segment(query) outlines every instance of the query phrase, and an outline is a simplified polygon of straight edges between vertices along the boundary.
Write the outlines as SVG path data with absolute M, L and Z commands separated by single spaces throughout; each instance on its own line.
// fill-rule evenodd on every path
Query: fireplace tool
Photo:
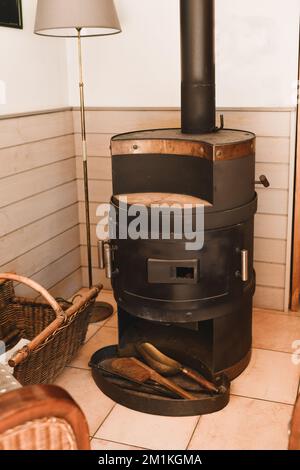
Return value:
M 154 370 L 134 357 L 129 358 L 121 358 L 113 360 L 111 364 L 113 371 L 117 372 L 124 377 L 129 377 L 127 378 L 134 379 L 143 384 L 149 381 L 153 381 L 173 392 L 185 399 L 192 400 L 196 399 L 191 394 L 170 380 L 165 378 Z
M 139 377 L 135 376 L 131 373 L 125 377 L 122 373 L 113 369 L 112 364 L 113 360 L 107 360 L 97 365 L 90 363 L 90 367 L 94 368 L 99 369 L 103 372 L 105 376 L 109 377 L 111 382 L 120 387 L 141 392 L 142 393 L 153 395 L 158 395 L 170 398 L 178 398 L 177 394 L 168 390 L 155 382 L 149 381 L 145 383 L 140 382 Z
M 219 392 L 218 388 L 211 382 L 210 382 L 197 372 L 184 366 L 178 362 L 170 358 L 159 351 L 159 350 L 149 343 L 144 343 L 137 346 L 137 350 L 144 359 L 148 365 L 152 367 L 157 372 L 164 376 L 174 376 L 181 373 L 187 376 L 199 384 L 206 390 L 217 393 Z

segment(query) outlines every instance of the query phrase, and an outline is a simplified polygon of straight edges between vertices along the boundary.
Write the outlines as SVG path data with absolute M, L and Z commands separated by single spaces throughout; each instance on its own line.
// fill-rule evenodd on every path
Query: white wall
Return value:
M 180 106 L 180 71 L 179 0 L 115 0 L 123 28 L 122 34 L 105 38 L 84 39 L 86 81 L 86 101 L 88 106 Z M 216 0 L 217 22 L 217 81 L 218 107 L 287 107 L 296 105 L 296 88 L 298 45 L 299 0 Z M 48 109 L 69 105 L 78 105 L 77 62 L 76 41 L 35 36 L 33 30 L 36 0 L 23 0 L 24 31 L 0 27 L 0 114 L 16 113 L 42 109 Z
M 123 34 L 106 38 L 86 39 L 84 45 L 86 76 L 86 103 L 90 106 L 180 106 L 180 44 L 179 21 L 179 0 L 115 0 L 123 28 Z M 299 0 L 216 0 L 217 62 L 217 82 L 218 106 L 235 107 L 289 107 L 296 105 L 296 89 L 298 46 Z M 69 40 L 67 45 L 70 74 L 69 89 L 71 105 L 78 105 L 76 42 Z
M 296 105 L 297 99 L 298 58 L 299 44 L 299 22 L 300 4 L 299 0 L 217 0 L 217 45 L 218 101 L 220 106 L 236 106 L 241 107 L 246 106 L 287 107 Z
M 89 106 L 174 106 L 179 105 L 180 95 L 178 81 L 180 76 L 179 49 L 179 2 L 175 0 L 115 0 L 123 31 L 120 35 L 84 40 L 86 87 L 86 101 Z M 78 105 L 76 42 L 70 40 L 68 44 L 68 56 L 70 75 L 70 101 L 72 105 Z
M 24 29 L 22 30 L 0 27 L 0 114 L 20 113 L 29 111 L 61 107 L 68 105 L 68 86 L 66 60 L 66 48 L 64 39 L 48 38 L 43 38 L 33 34 L 36 4 L 36 0 L 23 0 L 23 11 Z

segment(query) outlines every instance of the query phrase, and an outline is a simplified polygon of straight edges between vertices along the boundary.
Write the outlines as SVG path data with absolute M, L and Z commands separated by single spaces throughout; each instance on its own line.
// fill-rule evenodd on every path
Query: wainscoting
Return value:
M 31 277 L 52 291 L 54 295 L 68 297 L 82 286 L 87 284 L 87 267 L 81 151 L 79 110 L 62 109 L 27 115 L 0 118 L 0 271 L 16 271 Z M 255 263 L 258 284 L 255 300 L 256 307 L 273 309 L 281 311 L 287 310 L 289 297 L 295 142 L 295 111 L 288 109 L 219 109 L 225 116 L 226 127 L 249 130 L 257 133 L 257 157 L 256 176 L 266 173 L 271 183 L 271 189 L 257 188 L 259 203 L 255 232 Z M 96 209 L 99 203 L 108 202 L 112 194 L 110 144 L 111 135 L 134 130 L 165 127 L 178 127 L 180 123 L 180 113 L 178 109 L 104 109 L 92 108 L 87 110 L 87 121 L 94 271 L 95 282 L 102 281 L 107 289 L 111 286 L 97 266 L 96 233 Z M 18 293 L 22 295 L 28 294 L 28 290 L 18 285 Z
M 0 270 L 16 272 L 32 278 L 50 290 L 54 295 L 68 297 L 82 286 L 81 275 L 80 244 L 79 233 L 73 124 L 72 113 L 69 109 L 0 119 Z M 17 295 L 32 295 L 32 292 L 22 286 L 17 286 Z
M 256 177 L 266 174 L 272 184 L 270 189 L 257 188 L 259 204 L 255 230 L 255 266 L 257 274 L 257 290 L 255 298 L 256 307 L 283 311 L 288 309 L 290 274 L 290 251 L 293 187 L 293 171 L 295 131 L 295 111 L 287 109 L 225 109 L 218 112 L 225 115 L 225 127 L 243 129 L 255 132 L 257 136 L 257 154 Z M 108 202 L 112 193 L 111 172 L 110 139 L 113 134 L 135 130 L 165 127 L 180 127 L 180 111 L 175 109 L 99 109 L 88 109 L 87 118 L 90 188 L 91 201 L 93 253 L 95 278 L 100 278 L 107 288 L 109 286 L 101 271 L 97 269 L 96 235 L 95 231 L 97 222 L 96 209 L 99 203 Z M 87 271 L 86 242 L 84 226 L 84 206 L 81 161 L 80 123 L 78 110 L 74 110 L 75 147 L 77 164 L 81 253 L 83 272 L 83 282 L 87 283 Z

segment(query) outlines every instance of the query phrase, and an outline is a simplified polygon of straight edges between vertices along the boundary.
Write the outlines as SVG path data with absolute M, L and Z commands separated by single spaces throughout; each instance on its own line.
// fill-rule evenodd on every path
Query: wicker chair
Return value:
M 0 395 L 0 450 L 90 450 L 89 432 L 87 423 L 82 411 L 67 392 L 55 386 L 36 385 L 22 388 Z

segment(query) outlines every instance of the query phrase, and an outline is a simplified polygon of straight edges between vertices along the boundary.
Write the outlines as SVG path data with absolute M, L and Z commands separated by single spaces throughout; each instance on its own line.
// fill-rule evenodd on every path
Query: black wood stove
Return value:
M 94 378 L 101 389 L 114 400 L 135 410 L 164 415 L 194 415 L 215 412 L 227 405 L 229 398 L 229 381 L 235 378 L 247 367 L 251 356 L 252 334 L 252 307 L 255 288 L 255 275 L 253 264 L 254 217 L 257 207 L 257 196 L 255 192 L 255 135 L 247 131 L 225 129 L 222 121 L 220 128 L 216 128 L 214 45 L 214 0 L 181 0 L 182 82 L 182 128 L 140 131 L 116 136 L 111 141 L 113 177 L 113 189 L 112 206 L 118 215 L 115 226 L 116 237 L 105 243 L 104 249 L 108 276 L 112 279 L 113 291 L 118 304 L 119 326 L 119 345 L 96 352 L 91 361 Z M 220 394 L 214 395 L 194 389 L 196 400 L 169 399 L 132 389 L 104 374 L 98 366 L 101 361 L 119 356 L 136 356 L 136 344 L 144 341 L 153 344 L 159 350 L 222 385 Z M 130 209 L 143 204 L 148 208 L 149 222 L 154 209 L 149 206 L 155 201 L 191 203 L 190 212 L 196 216 L 195 203 L 204 204 L 204 246 L 200 249 L 186 250 L 187 239 L 178 240 L 172 231 L 171 239 L 165 239 L 162 227 L 149 233 L 141 232 L 141 237 L 135 240 L 119 236 L 132 220 Z M 181 214 L 179 209 L 172 214 L 172 225 Z M 178 376 L 175 380 L 184 386 L 183 379 Z M 127 195 L 127 203 L 122 202 L 121 196 Z

